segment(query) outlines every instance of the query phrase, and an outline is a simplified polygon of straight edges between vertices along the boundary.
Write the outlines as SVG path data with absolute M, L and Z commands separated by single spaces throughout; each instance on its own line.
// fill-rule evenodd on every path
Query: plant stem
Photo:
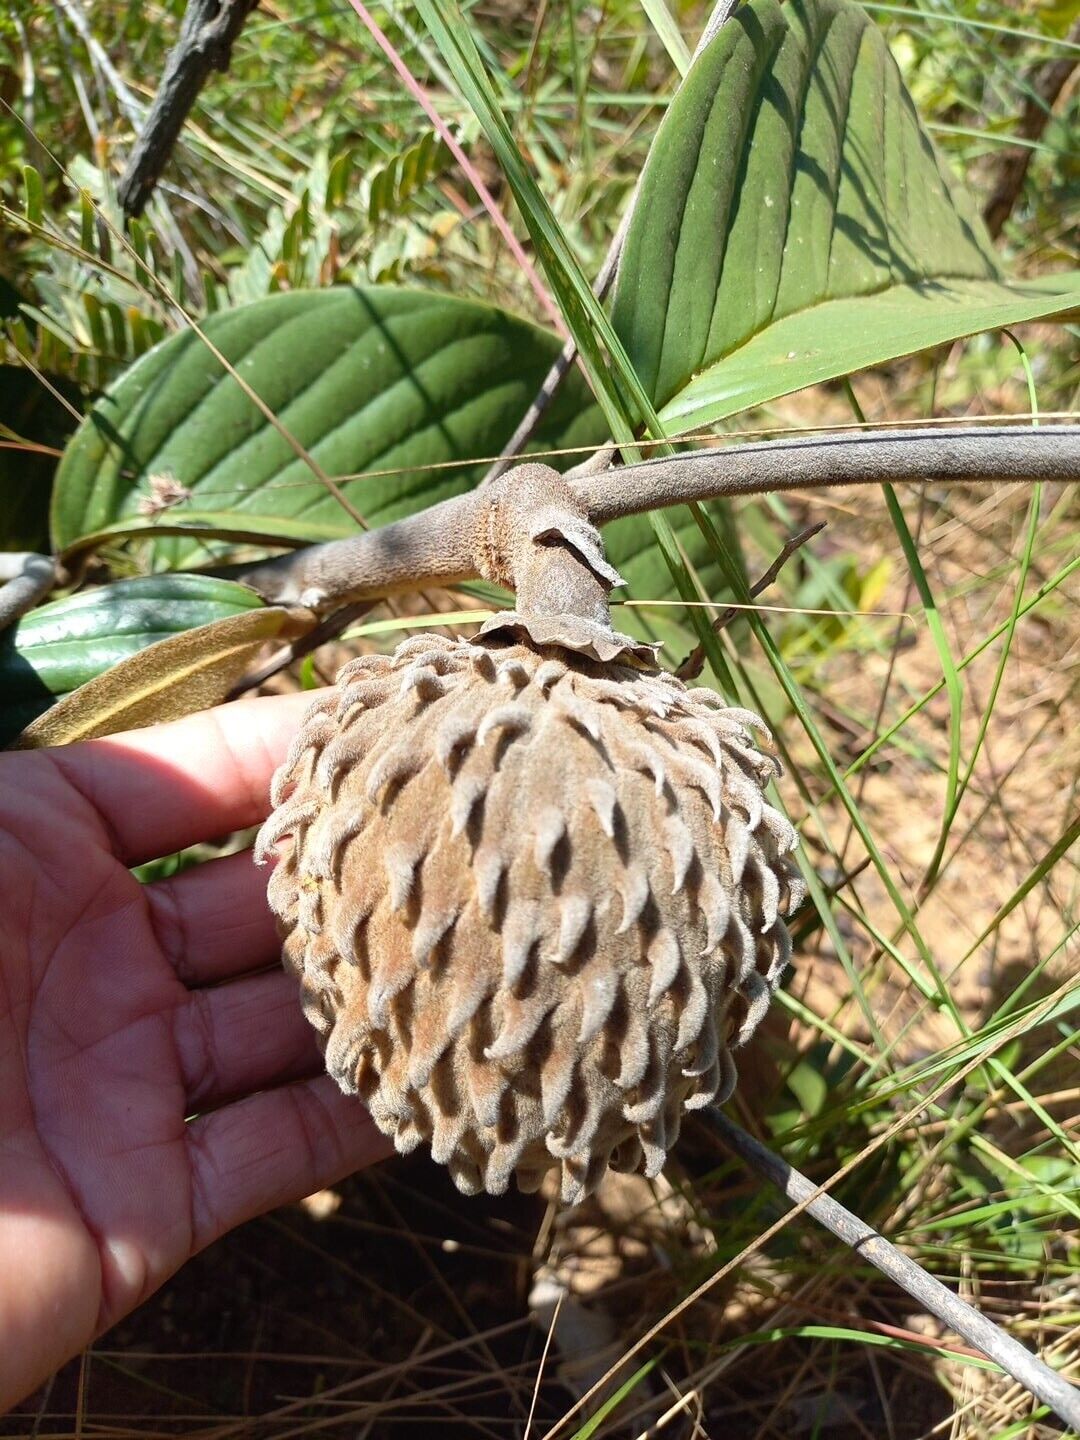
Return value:
M 17 552 L 0 555 L 0 633 L 44 599 L 57 580 L 57 564 L 53 557 L 31 552 Z
M 594 525 L 672 505 L 722 497 L 790 490 L 821 489 L 844 484 L 1066 480 L 1080 479 L 1080 426 L 1002 426 L 935 433 L 909 430 L 830 434 L 706 450 L 619 467 L 599 474 L 565 477 Z M 476 578 L 479 572 L 473 546 L 480 507 L 488 505 L 488 490 L 479 489 L 373 531 L 221 572 L 243 581 L 275 603 L 300 603 L 322 611 L 350 601 Z
M 1026 426 L 974 427 L 962 431 L 872 430 L 855 433 L 830 433 L 801 438 L 702 450 L 615 469 L 589 478 L 586 498 L 591 519 L 600 524 L 649 509 L 721 497 L 843 485 L 941 481 L 1080 480 L 1080 427 L 1064 425 L 1037 429 Z M 1053 432 L 1054 440 L 1043 445 L 1040 438 Z
M 1015 1380 L 1053 1410 L 1070 1427 L 1080 1430 L 1080 1391 L 1001 1328 L 993 1323 L 834 1199 L 717 1110 L 702 1112 L 702 1117 L 724 1145 L 746 1162 L 758 1175 L 774 1184 L 793 1204 L 802 1206 L 811 1216 L 863 1258 L 895 1282 L 918 1303 L 997 1364 Z

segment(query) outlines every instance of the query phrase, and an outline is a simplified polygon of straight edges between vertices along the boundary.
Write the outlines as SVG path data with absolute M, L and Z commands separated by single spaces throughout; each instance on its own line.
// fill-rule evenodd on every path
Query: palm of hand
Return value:
M 151 886 L 142 886 L 127 869 L 131 862 L 260 819 L 267 777 L 297 716 L 293 701 L 261 701 L 132 736 L 62 751 L 0 757 L 0 1276 L 0 1410 L 146 1297 L 190 1255 L 245 1218 L 339 1178 L 385 1152 L 361 1107 L 339 1095 L 325 1077 L 282 1085 L 319 1072 L 322 1066 L 296 1001 L 295 982 L 273 969 L 277 941 L 249 853 L 220 860 Z

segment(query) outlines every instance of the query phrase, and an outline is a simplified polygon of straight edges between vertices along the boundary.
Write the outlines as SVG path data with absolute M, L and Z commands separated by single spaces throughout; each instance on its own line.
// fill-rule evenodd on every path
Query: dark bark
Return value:
M 169 55 L 157 95 L 134 148 L 117 192 L 122 208 L 129 218 L 141 215 L 169 159 L 183 125 L 211 70 L 225 71 L 228 67 L 233 44 L 258 0 L 189 0 L 177 43 Z
M 1016 128 L 1016 135 L 1019 139 L 1036 142 L 1041 138 L 1057 101 L 1077 66 L 1076 53 L 1069 53 L 1046 63 L 1032 77 L 1031 90 Z M 1035 150 L 1027 145 L 1006 153 L 1002 161 L 995 189 L 983 212 L 986 225 L 993 238 L 999 235 L 1022 190 Z M 1080 20 L 1073 25 L 1068 38 L 1071 46 L 1080 42 Z

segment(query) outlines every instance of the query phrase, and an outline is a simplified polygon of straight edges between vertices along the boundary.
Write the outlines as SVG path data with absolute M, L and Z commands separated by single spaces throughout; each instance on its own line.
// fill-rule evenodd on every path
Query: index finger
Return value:
M 323 691 L 301 693 L 239 701 L 168 723 L 26 755 L 26 762 L 52 763 L 75 789 L 97 809 L 111 833 L 118 858 L 133 865 L 260 822 L 270 811 L 268 785 L 303 717 Z

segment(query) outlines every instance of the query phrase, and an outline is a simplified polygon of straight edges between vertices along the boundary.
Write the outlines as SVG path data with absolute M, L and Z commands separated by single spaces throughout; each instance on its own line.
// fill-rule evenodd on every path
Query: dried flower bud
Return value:
M 424 636 L 407 640 L 392 657 L 366 656 L 344 667 L 335 691 L 314 705 L 273 784 L 274 812 L 259 837 L 262 858 L 283 842 L 268 894 L 283 931 L 285 963 L 301 977 L 305 1011 L 321 1037 L 329 1070 L 345 1091 L 357 1093 L 402 1153 L 425 1142 L 465 1192 L 536 1188 L 548 1167 L 561 1164 L 563 1200 L 571 1203 L 593 1189 L 609 1166 L 657 1175 L 678 1133 L 682 1112 L 728 1096 L 736 1078 L 731 1054 L 757 1026 L 791 951 L 783 919 L 802 894 L 789 854 L 797 841 L 791 826 L 761 793 L 780 766 L 750 738 L 761 721 L 669 676 L 502 636 L 471 643 Z

